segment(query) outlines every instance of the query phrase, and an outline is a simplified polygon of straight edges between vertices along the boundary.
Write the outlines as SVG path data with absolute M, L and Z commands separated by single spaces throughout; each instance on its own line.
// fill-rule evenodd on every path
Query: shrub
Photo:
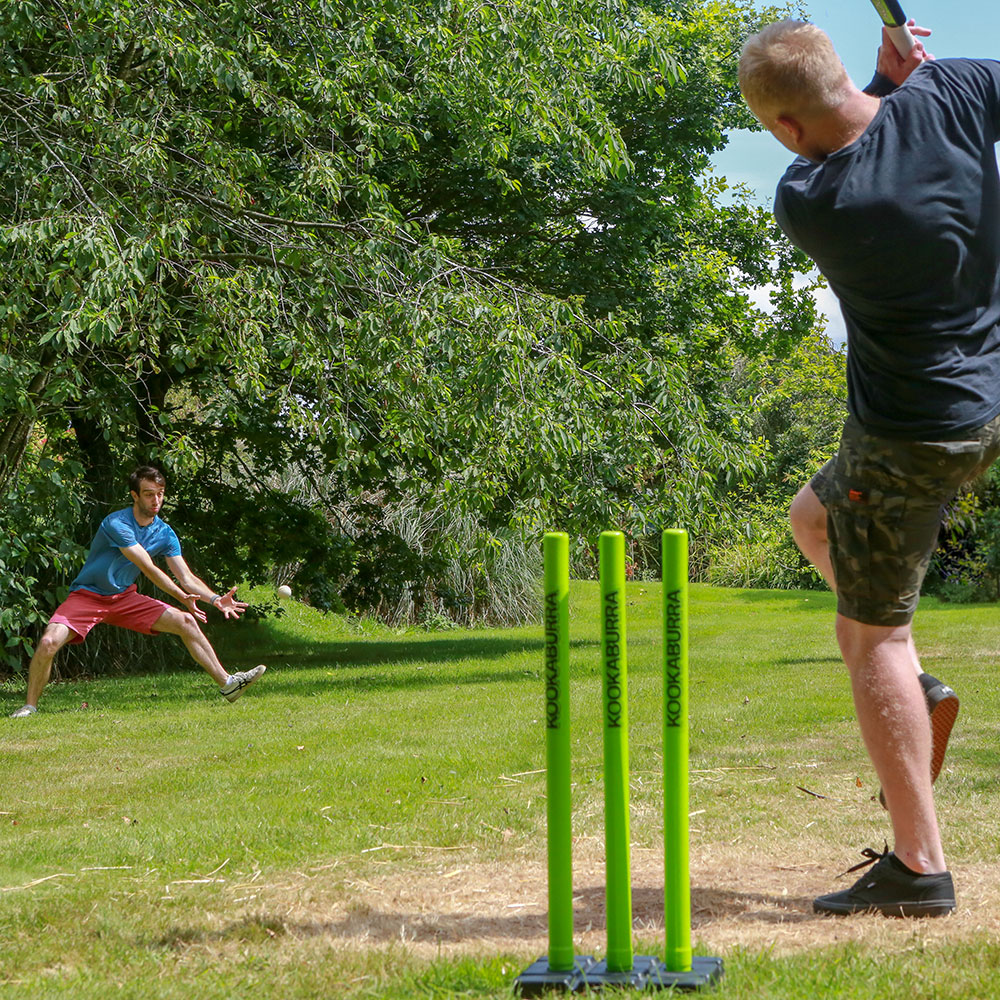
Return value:
M 34 643 L 55 607 L 65 598 L 72 576 L 82 563 L 84 550 L 78 539 L 67 537 L 65 524 L 83 521 L 78 484 L 81 466 L 68 460 L 46 457 L 33 453 L 26 458 L 21 473 L 11 485 L 6 496 L 0 498 L 0 631 L 4 644 L 0 654 L 0 666 L 17 672 L 34 651 Z
M 826 587 L 820 575 L 803 557 L 796 546 L 785 512 L 776 508 L 754 510 L 752 517 L 745 522 L 742 532 L 723 539 L 711 546 L 708 553 L 707 583 L 728 587 L 774 589 L 817 589 Z

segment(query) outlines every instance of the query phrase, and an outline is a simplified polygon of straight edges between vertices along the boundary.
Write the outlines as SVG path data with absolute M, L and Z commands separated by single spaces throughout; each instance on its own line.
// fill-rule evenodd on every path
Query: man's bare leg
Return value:
M 893 627 L 871 626 L 837 615 L 837 635 L 841 651 L 850 672 L 856 710 L 866 747 L 882 782 L 892 822 L 895 842 L 893 852 L 880 855 L 870 849 L 864 853 L 875 864 L 849 888 L 815 898 L 813 906 L 815 912 L 840 915 L 874 911 L 890 916 L 941 917 L 955 910 L 955 890 L 951 875 L 946 869 L 934 807 L 929 770 L 931 736 L 921 682 L 913 675 L 908 625 Z
M 184 643 L 190 654 L 219 685 L 222 696 L 229 702 L 237 700 L 245 688 L 252 684 L 261 677 L 267 668 L 262 664 L 252 669 L 231 674 L 223 667 L 210 643 L 201 631 L 193 614 L 169 607 L 153 625 L 153 631 L 178 635 Z
M 798 547 L 805 557 L 819 572 L 832 591 L 836 594 L 836 582 L 829 551 L 829 542 L 827 530 L 827 513 L 811 485 L 807 484 L 801 489 L 792 502 L 789 512 L 789 518 L 794 538 Z
M 50 678 L 54 659 L 58 651 L 76 634 L 65 624 L 54 622 L 47 626 L 30 661 L 25 705 L 36 708 L 41 695 Z
M 792 504 L 789 515 L 794 537 L 801 551 L 820 572 L 836 594 L 836 583 L 829 551 L 826 511 L 810 484 L 800 490 Z M 921 686 L 924 690 L 925 709 L 931 713 L 933 762 L 931 768 L 932 781 L 936 778 L 942 766 L 951 730 L 958 712 L 958 699 L 952 690 L 924 673 L 911 632 L 906 629 L 906 645 L 909 665 L 915 675 L 921 679 Z M 889 807 L 884 787 L 878 796 L 883 805 Z
M 924 691 L 914 675 L 910 626 L 886 627 L 868 625 L 837 615 L 837 634 L 844 660 L 850 672 L 855 706 L 865 744 L 882 784 L 893 825 L 895 839 L 894 854 L 911 870 L 922 873 L 941 872 L 946 869 L 934 805 L 930 773 L 931 736 Z
M 153 631 L 174 634 L 180 637 L 193 659 L 221 686 L 225 685 L 230 677 L 229 672 L 223 667 L 210 643 L 201 631 L 193 615 L 174 608 L 168 608 L 152 626 Z

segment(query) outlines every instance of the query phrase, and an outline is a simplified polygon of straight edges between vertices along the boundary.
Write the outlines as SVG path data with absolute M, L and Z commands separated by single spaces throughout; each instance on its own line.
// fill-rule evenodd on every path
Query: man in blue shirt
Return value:
M 164 500 L 165 476 L 155 467 L 143 466 L 133 471 L 129 480 L 133 506 L 109 514 L 99 526 L 83 568 L 72 583 L 68 597 L 54 613 L 30 662 L 26 704 L 12 714 L 17 718 L 33 715 L 50 674 L 55 655 L 66 643 L 82 643 L 92 627 L 103 622 L 147 634 L 168 633 L 178 635 L 194 659 L 217 681 L 222 696 L 232 702 L 266 671 L 264 665 L 230 675 L 197 624 L 208 619 L 197 603 L 206 600 L 227 618 L 238 618 L 248 605 L 235 599 L 235 588 L 219 596 L 186 565 L 176 533 L 158 516 Z M 141 573 L 186 607 L 185 611 L 136 591 L 135 581 Z M 157 557 L 163 557 L 180 587 L 153 562 Z
M 884 33 L 876 78 L 863 92 L 850 81 L 827 36 L 812 24 L 787 19 L 748 39 L 740 59 L 740 85 L 748 105 L 765 127 L 798 157 L 779 182 L 774 216 L 790 240 L 810 255 L 840 300 L 848 335 L 848 417 L 837 453 L 797 495 L 790 514 L 795 541 L 837 592 L 837 636 L 850 676 L 862 737 L 881 781 L 895 836 L 893 852 L 864 852 L 874 866 L 849 889 L 815 899 L 815 910 L 836 915 L 871 910 L 897 916 L 946 914 L 955 908 L 954 885 L 945 864 L 931 788 L 958 705 L 952 690 L 922 672 L 910 629 L 922 581 L 937 541 L 943 508 L 963 485 L 984 472 L 1000 453 L 1000 182 L 994 147 L 1000 133 L 1000 63 L 984 60 L 933 60 L 919 43 L 904 60 Z

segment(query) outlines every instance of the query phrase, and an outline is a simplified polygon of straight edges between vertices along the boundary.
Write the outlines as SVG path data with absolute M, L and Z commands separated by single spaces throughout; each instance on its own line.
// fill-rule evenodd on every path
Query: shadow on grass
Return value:
M 347 691 L 416 690 L 444 686 L 488 684 L 523 677 L 527 670 L 541 674 L 544 643 L 538 639 L 479 638 L 464 636 L 460 638 L 424 639 L 416 642 L 398 641 L 362 641 L 326 642 L 290 651 L 272 652 L 268 664 L 277 669 L 266 677 L 269 690 L 294 695 Z M 465 662 L 494 661 L 530 653 L 530 665 L 514 660 L 508 669 L 423 670 L 426 665 L 447 666 Z M 322 669 L 332 673 L 318 685 L 311 677 L 286 678 L 281 672 L 282 666 L 297 669 Z M 377 672 L 337 675 L 335 671 L 349 671 L 360 667 L 384 668 Z M 570 643 L 571 648 L 598 647 L 596 640 L 575 640 Z
M 813 591 L 791 590 L 734 590 L 726 594 L 734 600 L 749 604 L 778 604 L 794 606 L 794 610 L 832 612 L 836 612 L 836 597 L 832 592 L 821 590 Z M 963 602 L 946 601 L 933 594 L 921 594 L 921 611 L 948 612 L 965 612 L 971 610 L 994 611 L 1000 602 L 988 601 Z
M 191 946 L 219 945 L 228 942 L 262 942 L 289 934 L 295 938 L 323 937 L 356 943 L 360 947 L 401 942 L 440 945 L 489 940 L 532 940 L 544 938 L 548 930 L 548 915 L 539 907 L 503 915 L 469 912 L 436 912 L 431 904 L 425 909 L 381 908 L 377 897 L 371 901 L 359 898 L 346 904 L 346 911 L 329 919 L 303 920 L 268 912 L 246 917 L 215 931 L 197 928 L 175 928 L 149 945 L 178 951 Z M 722 919 L 748 924 L 795 924 L 825 919 L 812 911 L 813 897 L 797 897 L 696 887 L 692 888 L 692 930 Z M 663 893 L 659 887 L 633 887 L 633 918 L 641 933 L 663 933 Z M 602 928 L 605 923 L 605 889 L 602 884 L 574 890 L 574 925 L 578 928 Z M 481 897 L 476 908 L 481 910 L 484 901 Z
M 817 657 L 801 657 L 781 658 L 773 661 L 774 664 L 780 666 L 797 666 L 813 664 L 818 665 L 843 666 L 843 660 L 837 657 L 815 656 Z
M 460 637 L 407 640 L 355 640 L 283 643 L 275 639 L 272 648 L 240 646 L 238 652 L 222 643 L 218 647 L 220 657 L 230 670 L 243 669 L 263 661 L 270 670 L 244 697 L 267 697 L 268 693 L 302 696 L 339 692 L 417 690 L 444 686 L 490 684 L 522 677 L 528 669 L 541 674 L 544 640 L 464 635 Z M 46 689 L 46 712 L 79 711 L 83 697 L 93 709 L 110 712 L 126 710 L 149 704 L 188 704 L 195 701 L 220 701 L 213 685 L 192 660 L 174 670 L 134 671 L 125 676 L 68 679 Z M 507 669 L 476 669 L 472 663 L 497 660 L 529 654 L 530 666 L 515 659 Z M 324 670 L 331 676 L 322 678 L 284 675 L 283 670 Z M 597 640 L 571 640 L 571 649 L 596 648 Z M 10 686 L 12 710 L 22 703 L 14 687 Z M 346 673 L 366 666 L 379 672 Z M 468 669 L 449 669 L 468 661 Z M 444 669 L 424 670 L 430 664 Z
M 329 640 L 313 643 L 286 643 L 276 640 L 267 646 L 254 647 L 255 652 L 264 662 L 285 663 L 299 667 L 322 666 L 353 667 L 392 664 L 452 663 L 467 660 L 494 660 L 520 654 L 531 654 L 537 657 L 540 665 L 544 642 L 540 639 L 479 638 L 463 636 L 455 639 L 393 640 Z M 571 643 L 571 647 L 596 646 L 596 641 L 578 640 Z M 240 650 L 241 657 L 246 659 L 246 646 Z M 237 652 L 224 646 L 226 652 Z
M 408 671 L 399 674 L 386 672 L 357 674 L 346 676 L 333 676 L 317 680 L 313 677 L 286 678 L 280 675 L 274 676 L 267 690 L 272 693 L 296 697 L 349 693 L 425 690 L 440 687 L 472 686 L 499 683 L 522 678 L 526 675 L 523 667 L 513 667 L 509 670 L 448 672 L 430 671 L 423 673 Z
M 732 599 L 746 604 L 773 604 L 787 605 L 789 610 L 819 612 L 829 614 L 836 609 L 836 597 L 828 591 L 775 590 L 762 590 L 758 591 L 742 590 L 738 591 L 734 590 L 731 594 Z

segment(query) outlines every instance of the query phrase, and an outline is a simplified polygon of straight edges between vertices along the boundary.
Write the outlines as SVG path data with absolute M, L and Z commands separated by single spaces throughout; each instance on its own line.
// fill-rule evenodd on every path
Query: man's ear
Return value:
M 780 141 L 790 149 L 798 148 L 801 144 L 804 131 L 803 127 L 797 119 L 789 116 L 779 116 L 775 122 L 775 132 Z

